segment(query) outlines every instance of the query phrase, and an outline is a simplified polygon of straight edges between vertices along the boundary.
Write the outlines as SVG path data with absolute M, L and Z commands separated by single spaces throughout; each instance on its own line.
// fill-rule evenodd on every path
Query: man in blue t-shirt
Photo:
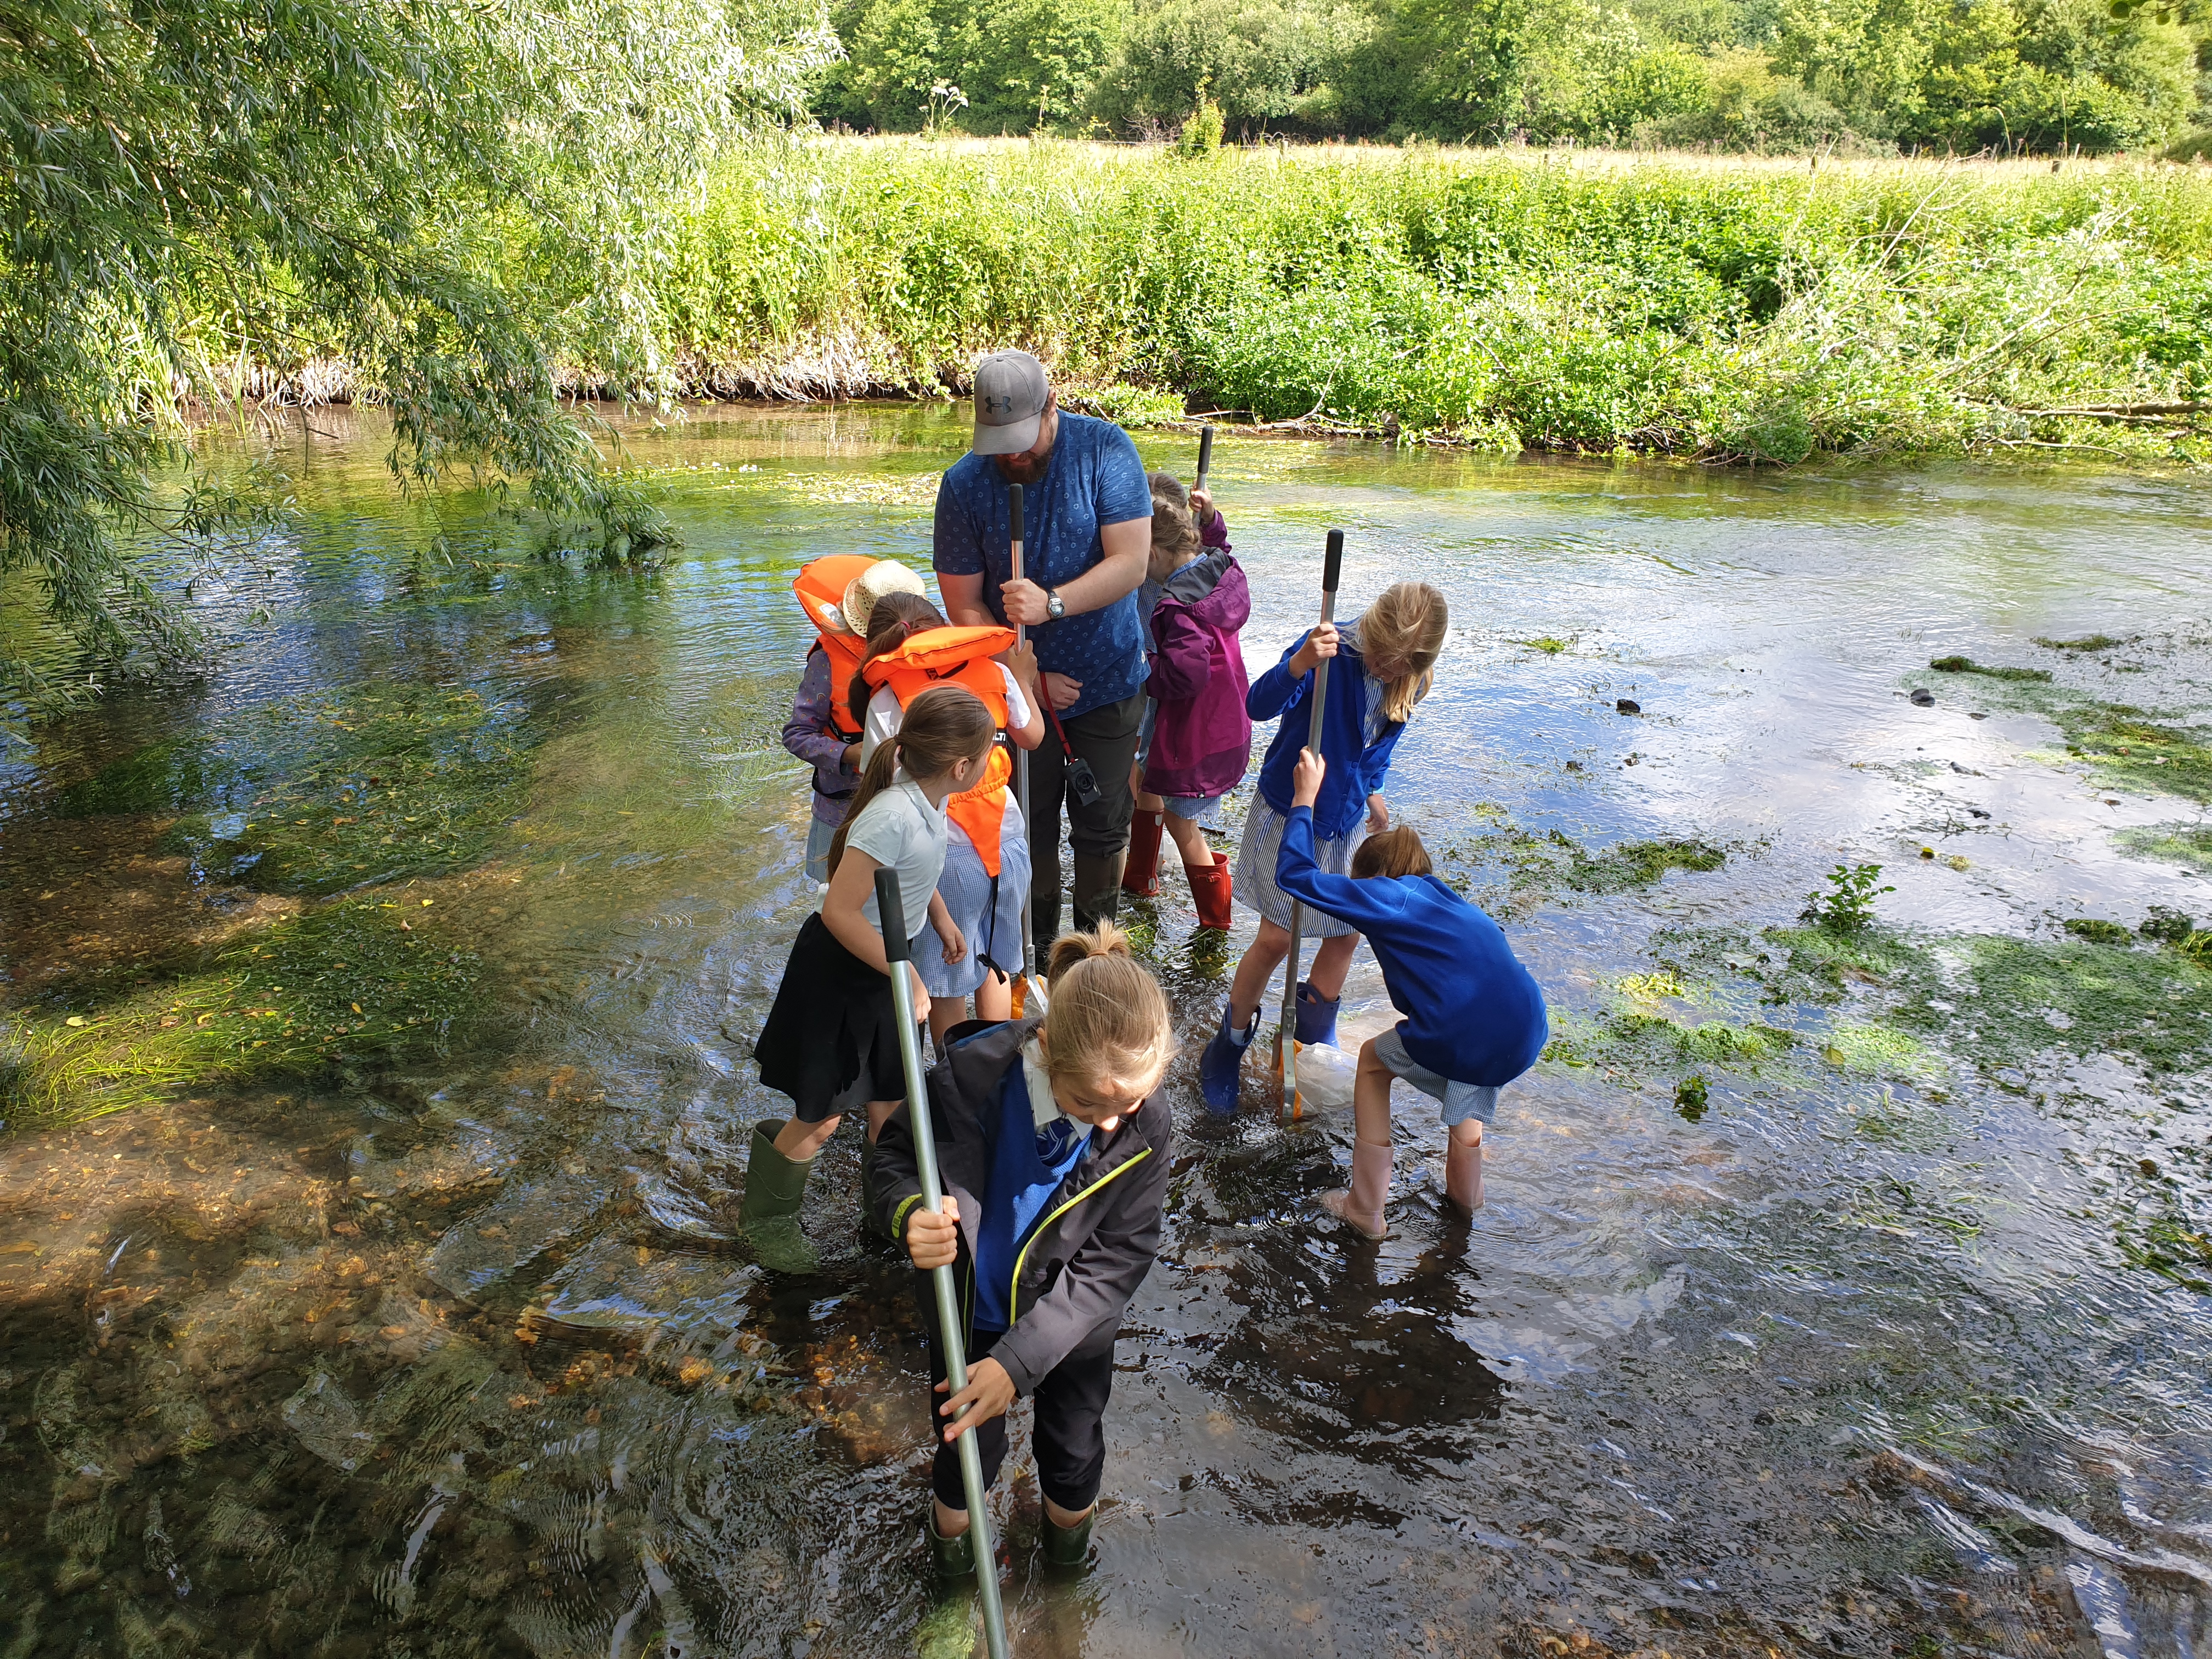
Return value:
M 1030 756 L 1031 908 L 1037 962 L 1058 933 L 1060 907 L 1060 814 L 1064 797 L 1074 860 L 1072 902 L 1078 929 L 1115 915 L 1134 803 L 1130 781 L 1142 717 L 1146 668 L 1135 592 L 1145 577 L 1150 549 L 1152 505 L 1148 477 L 1129 436 L 1112 422 L 1059 411 L 1041 363 L 1028 352 L 1004 351 L 985 357 L 976 368 L 974 446 L 942 478 L 935 507 L 933 567 L 954 625 L 1024 625 L 1030 629 L 1046 698 L 1057 712 L 1069 751 L 1090 763 L 1098 797 L 1086 805 L 1066 787 L 1066 754 L 1052 735 Z M 1012 577 L 1009 485 L 1024 488 L 1024 580 Z

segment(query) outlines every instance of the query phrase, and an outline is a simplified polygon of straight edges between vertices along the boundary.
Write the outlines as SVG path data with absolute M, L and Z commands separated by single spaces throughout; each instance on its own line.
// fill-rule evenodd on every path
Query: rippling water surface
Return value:
M 2207 718 L 2212 523 L 2199 485 L 2138 478 L 1933 469 L 1824 477 L 1441 456 L 1224 438 L 1216 484 L 1256 594 L 1247 655 L 1268 663 L 1310 614 L 1323 528 L 1346 527 L 1346 611 L 1403 574 L 1441 585 L 1455 617 L 1437 688 L 1401 745 L 1390 799 L 1502 917 L 1560 1012 L 1553 1055 L 1507 1093 L 1492 1141 L 1488 1206 L 1470 1224 L 1441 1205 L 1443 1133 L 1401 1091 L 1393 1237 L 1350 1239 L 1308 1205 L 1349 1163 L 1348 1112 L 1279 1121 L 1255 1080 L 1236 1119 L 1208 1119 L 1188 1058 L 1171 1077 L 1179 1142 L 1166 1245 L 1122 1332 L 1096 1568 L 1056 1578 L 1037 1559 L 1038 1497 L 1021 1453 L 1001 1498 L 1016 1651 L 1028 1655 L 1564 1653 L 2202 1656 L 2212 1652 L 2212 1136 L 2208 977 L 2169 947 L 2071 945 L 2063 920 L 2212 913 L 2212 884 L 2182 850 L 2203 805 L 2142 766 L 2116 783 L 2051 711 L 2127 703 L 2183 730 Z M 924 563 L 934 474 L 963 445 L 948 413 L 708 411 L 631 443 L 669 478 L 684 547 L 643 576 L 548 560 L 484 497 L 398 498 L 374 434 L 333 411 L 282 441 L 301 516 L 195 584 L 192 604 L 225 647 L 204 684 L 117 698 L 0 750 L 0 1012 L 97 1025 L 216 952 L 330 904 L 398 905 L 468 981 L 445 1044 L 333 1058 L 314 1080 L 193 1088 L 68 1127 L 21 1115 L 0 1138 L 0 1655 L 965 1655 L 971 1609 L 930 1593 L 920 1534 L 927 1370 L 907 1275 L 854 1231 L 858 1149 L 850 1126 L 821 1162 L 806 1214 L 827 1265 L 807 1280 L 763 1275 L 732 1235 L 748 1125 L 780 1111 L 747 1056 L 810 892 L 800 874 L 806 785 L 776 744 L 807 638 L 788 581 L 805 557 L 860 548 Z M 314 794 L 317 758 L 375 709 L 469 698 L 442 799 L 356 846 L 354 795 Z M 1883 866 L 1876 928 L 1894 959 L 1784 976 L 1805 896 L 1838 861 Z M 1176 880 L 1135 918 L 1195 1053 L 1251 924 L 1209 945 Z M 2153 975 L 2141 1014 L 2089 1043 L 2089 971 Z M 322 851 L 240 852 L 274 799 Z M 1392 1017 L 1364 955 L 1345 1001 L 1348 1040 Z M 2048 683 L 1927 672 L 1946 654 L 2050 672 Z M 1147 463 L 1188 469 L 1188 439 L 1144 437 Z M 2011 979 L 1987 967 L 2006 940 L 2040 952 Z

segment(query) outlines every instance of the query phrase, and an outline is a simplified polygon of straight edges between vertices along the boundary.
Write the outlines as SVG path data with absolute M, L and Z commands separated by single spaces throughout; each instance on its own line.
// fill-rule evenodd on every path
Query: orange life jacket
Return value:
M 971 691 L 983 702 L 1003 734 L 1010 714 L 1001 668 L 992 658 L 1014 646 L 1014 631 L 1006 627 L 945 627 L 914 633 L 896 649 L 869 660 L 860 672 L 871 687 L 890 687 L 903 711 L 920 693 L 939 684 L 957 684 Z M 981 779 L 970 788 L 945 800 L 945 815 L 968 835 L 990 877 L 995 881 L 1000 872 L 1001 835 L 1013 764 L 1005 744 L 993 746 Z
M 817 630 L 814 647 L 823 651 L 830 660 L 832 690 L 831 703 L 833 730 L 848 742 L 859 740 L 860 732 L 851 725 L 846 694 L 853 676 L 860 668 L 866 640 L 859 631 L 840 632 L 835 623 L 842 618 L 842 602 L 847 587 L 878 562 L 869 555 L 832 555 L 814 560 L 801 568 L 793 587 L 809 621 Z

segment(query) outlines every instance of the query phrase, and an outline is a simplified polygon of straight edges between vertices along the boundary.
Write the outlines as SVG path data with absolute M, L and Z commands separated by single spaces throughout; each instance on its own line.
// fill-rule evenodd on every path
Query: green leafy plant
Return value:
M 1875 900 L 1880 895 L 1895 891 L 1893 885 L 1877 885 L 1883 867 L 1877 864 L 1845 865 L 1838 863 L 1826 878 L 1828 890 L 1810 892 L 1800 919 L 1832 933 L 1851 933 L 1865 929 L 1874 919 Z
M 1218 105 L 1201 88 L 1196 104 L 1182 125 L 1176 144 L 1177 153 L 1186 156 L 1207 156 L 1220 148 L 1224 129 L 1224 118 Z

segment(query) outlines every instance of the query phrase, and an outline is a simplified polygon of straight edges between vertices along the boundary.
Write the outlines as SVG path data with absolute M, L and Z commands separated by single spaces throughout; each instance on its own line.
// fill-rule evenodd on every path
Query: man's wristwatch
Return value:
M 1066 607 L 1058 589 L 1054 588 L 1047 591 L 1047 609 L 1048 620 L 1054 621 L 1061 619 L 1066 615 Z

